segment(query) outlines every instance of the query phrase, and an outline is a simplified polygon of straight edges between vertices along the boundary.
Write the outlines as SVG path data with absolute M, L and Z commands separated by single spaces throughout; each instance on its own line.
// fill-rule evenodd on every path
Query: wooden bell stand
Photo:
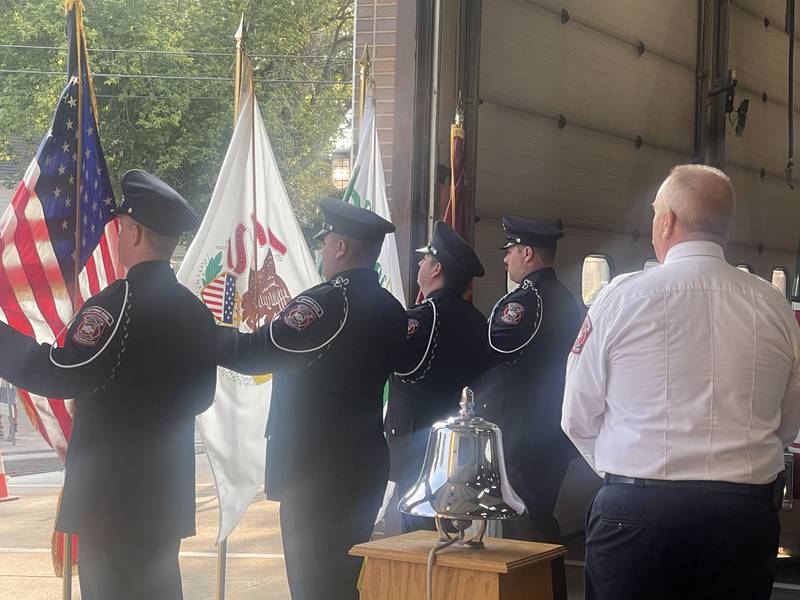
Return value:
M 552 571 L 554 561 L 562 561 L 567 549 L 559 545 L 490 538 L 485 538 L 485 549 L 471 549 L 453 545 L 437 554 L 433 574 L 433 599 L 438 600 L 552 600 L 567 596 L 563 589 L 555 597 Z M 427 564 L 428 555 L 439 539 L 438 533 L 419 531 L 353 546 L 349 554 L 365 558 L 360 589 L 360 600 L 426 600 Z

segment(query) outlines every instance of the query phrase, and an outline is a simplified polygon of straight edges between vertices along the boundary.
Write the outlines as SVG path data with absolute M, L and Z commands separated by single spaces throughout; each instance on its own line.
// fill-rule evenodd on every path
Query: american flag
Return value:
M 0 317 L 16 329 L 42 342 L 54 342 L 62 336 L 72 317 L 84 300 L 100 291 L 122 274 L 116 257 L 117 225 L 110 210 L 115 206 L 114 195 L 99 139 L 95 109 L 80 18 L 74 5 L 68 15 L 67 30 L 69 53 L 68 82 L 60 96 L 53 121 L 0 223 Z M 40 433 L 63 461 L 71 433 L 73 409 L 71 401 L 40 397 L 20 390 L 23 405 Z M 79 276 L 75 287 L 76 259 Z M 81 61 L 76 60 L 80 50 Z
M 202 300 L 213 314 L 216 319 L 226 324 L 233 324 L 234 303 L 236 287 L 236 280 L 235 276 L 229 273 L 225 273 L 218 276 L 204 287 L 201 293 Z

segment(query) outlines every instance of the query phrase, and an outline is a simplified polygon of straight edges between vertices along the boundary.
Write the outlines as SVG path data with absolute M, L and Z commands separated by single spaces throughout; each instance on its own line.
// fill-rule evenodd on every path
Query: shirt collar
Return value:
M 694 257 L 711 257 L 725 261 L 724 249 L 717 243 L 709 241 L 687 241 L 674 245 L 668 252 L 663 263 L 667 263 Z

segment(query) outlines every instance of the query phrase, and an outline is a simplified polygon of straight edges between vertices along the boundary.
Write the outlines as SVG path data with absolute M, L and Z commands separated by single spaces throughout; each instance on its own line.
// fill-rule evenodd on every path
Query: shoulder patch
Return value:
M 584 347 L 592 331 L 592 324 L 590 316 L 587 314 L 584 320 L 578 335 L 571 350 L 572 353 L 577 355 L 581 354 Z
M 114 324 L 114 317 L 106 310 L 100 306 L 92 306 L 81 312 L 80 319 L 73 334 L 72 338 L 74 342 L 80 345 L 88 347 L 96 347 L 103 335 L 106 329 Z
M 302 295 L 298 297 L 290 303 L 284 311 L 282 318 L 285 324 L 298 331 L 302 331 L 306 329 L 311 325 L 319 318 L 323 316 L 324 312 L 320 304 L 315 300 L 309 296 Z
M 525 311 L 525 306 L 518 302 L 511 301 L 505 304 L 501 311 L 500 318 L 503 323 L 514 326 L 518 325 L 523 319 Z
M 420 321 L 414 318 L 408 318 L 407 323 L 407 333 L 406 335 L 407 339 L 412 338 L 417 332 L 421 325 Z

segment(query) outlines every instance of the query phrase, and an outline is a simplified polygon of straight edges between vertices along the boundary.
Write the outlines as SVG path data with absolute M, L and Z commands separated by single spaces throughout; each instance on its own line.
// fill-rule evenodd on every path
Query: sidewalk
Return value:
M 14 455 L 40 453 L 48 453 L 54 456 L 56 455 L 35 429 L 20 406 L 19 425 L 15 444 L 7 440 L 11 430 L 7 410 L 7 405 L 0 403 L 0 419 L 2 422 L 3 435 L 0 439 L 0 450 L 3 454 L 5 460 Z
M 33 473 L 41 473 L 61 470 L 63 467 L 55 452 L 50 448 L 30 422 L 25 414 L 20 414 L 18 430 L 16 436 L 16 444 L 7 439 L 10 432 L 10 426 L 8 416 L 5 411 L 6 405 L 0 404 L 4 434 L 0 439 L 0 452 L 2 452 L 6 474 L 10 477 Z

